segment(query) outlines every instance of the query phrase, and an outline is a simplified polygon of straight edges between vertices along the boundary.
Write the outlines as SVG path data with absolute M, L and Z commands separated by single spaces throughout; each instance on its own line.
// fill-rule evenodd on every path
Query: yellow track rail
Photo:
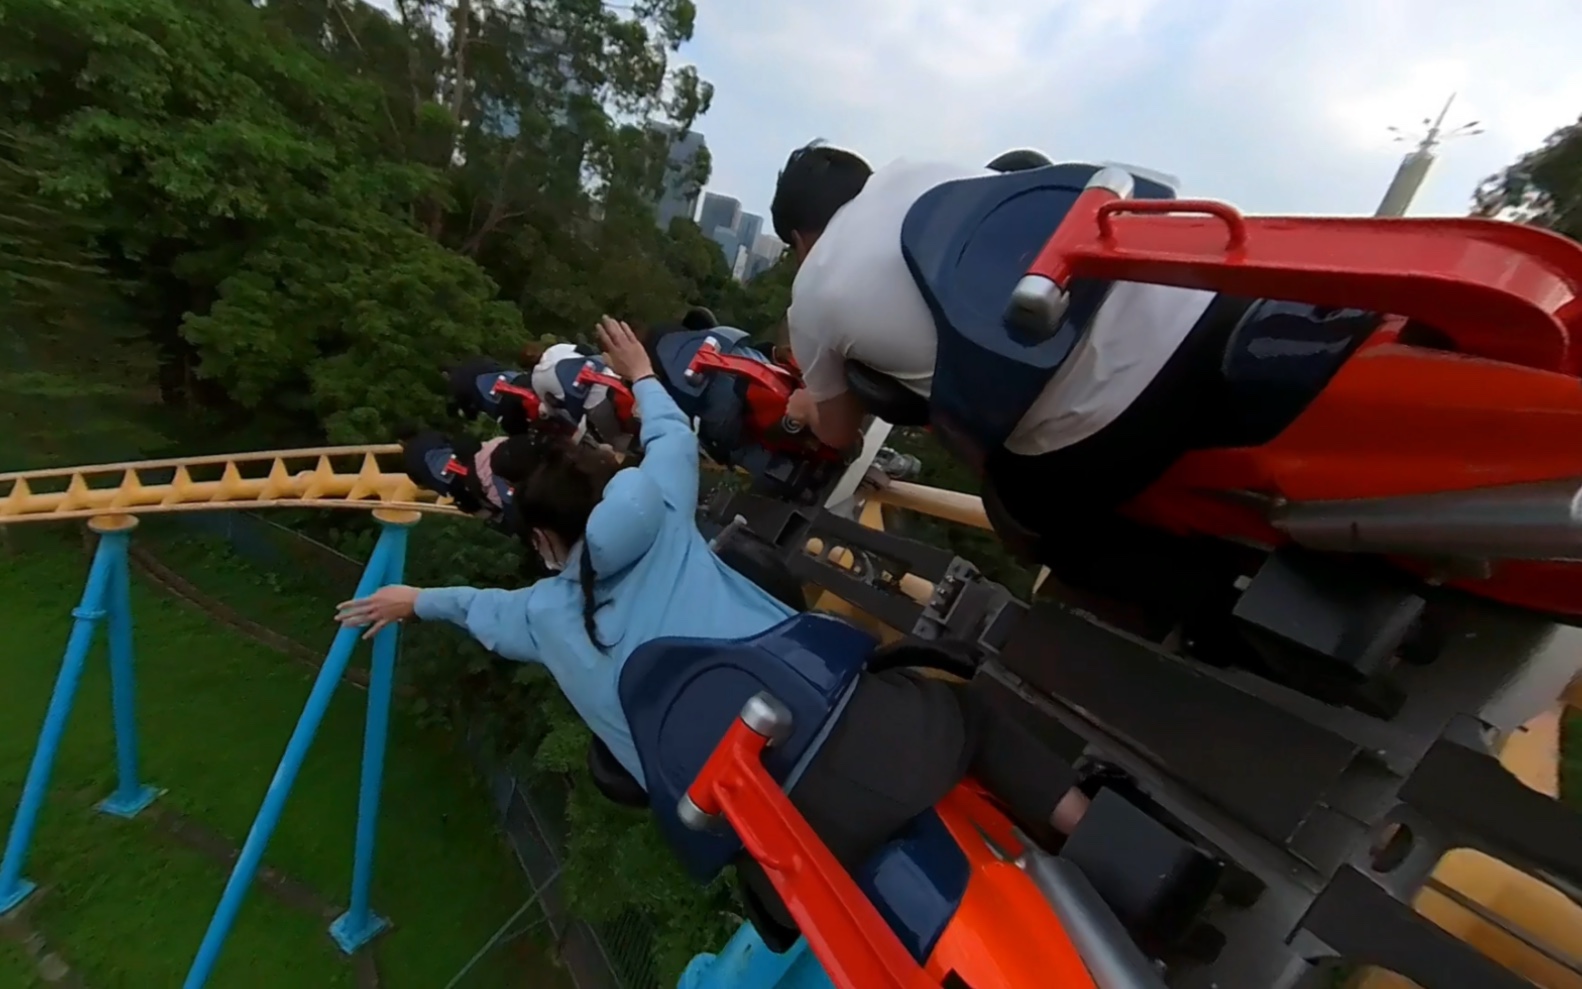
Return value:
M 132 515 L 197 511 L 296 508 L 415 511 L 446 514 L 463 514 L 448 502 L 419 487 L 401 471 L 382 467 L 400 457 L 400 445 L 313 448 L 122 463 L 0 474 L 0 524 L 60 521 L 109 514 Z

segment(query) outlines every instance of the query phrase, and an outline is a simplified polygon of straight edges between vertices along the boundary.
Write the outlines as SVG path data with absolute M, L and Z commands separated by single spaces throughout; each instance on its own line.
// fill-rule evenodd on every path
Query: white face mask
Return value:
M 535 533 L 534 544 L 543 564 L 549 571 L 557 573 L 563 571 L 565 566 L 565 561 L 554 554 L 548 540 L 540 534 Z

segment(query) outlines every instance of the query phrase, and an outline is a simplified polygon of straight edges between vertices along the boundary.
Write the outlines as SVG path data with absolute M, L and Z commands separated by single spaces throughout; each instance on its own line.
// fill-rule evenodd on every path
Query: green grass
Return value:
M 96 988 L 179 985 L 223 887 L 225 869 L 155 832 L 150 822 L 113 820 L 93 813 L 90 806 L 114 786 L 107 673 L 101 643 L 91 655 L 26 872 L 46 888 L 34 918 L 55 949 Z M 309 690 L 311 674 L 304 667 L 222 627 L 134 578 L 133 605 L 137 631 L 138 709 L 145 779 L 170 790 L 161 801 L 241 844 Z M 424 733 L 397 716 L 391 728 L 373 905 L 396 924 L 376 947 L 384 986 L 441 987 L 529 893 L 496 832 L 489 804 L 443 736 Z M 9 824 L 51 689 L 87 565 L 73 534 L 32 531 L 0 554 L 0 805 Z M 363 695 L 343 688 L 332 703 L 265 861 L 342 904 L 349 886 L 363 718 Z M 249 896 L 211 984 L 216 987 L 351 986 L 352 971 L 325 935 L 326 919 L 293 911 L 256 890 Z M 475 968 L 465 987 L 565 984 L 562 974 L 523 939 Z M 0 947 L 0 986 L 30 985 L 28 960 L 12 945 Z M 229 577 L 185 574 L 206 591 Z
M 334 634 L 334 606 L 354 593 L 356 576 L 347 576 L 342 587 L 332 590 L 327 580 L 264 568 L 238 556 L 225 539 L 159 525 L 170 520 L 148 519 L 137 537 L 140 544 L 152 550 L 158 560 L 213 600 L 228 607 L 241 616 L 315 651 L 327 649 Z M 367 653 L 365 649 L 354 656 L 354 665 L 366 665 Z
M 38 976 L 36 966 L 19 945 L 0 938 L 0 985 L 10 989 L 34 989 L 45 984 Z

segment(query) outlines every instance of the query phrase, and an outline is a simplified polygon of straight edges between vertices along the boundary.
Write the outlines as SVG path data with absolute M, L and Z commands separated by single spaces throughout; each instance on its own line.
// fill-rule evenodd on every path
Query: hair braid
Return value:
M 597 612 L 601 606 L 596 600 L 595 589 L 597 576 L 592 559 L 590 546 L 583 544 L 579 567 L 579 581 L 583 596 L 583 618 L 586 632 L 591 642 L 602 651 L 608 647 L 599 639 L 595 618 Z

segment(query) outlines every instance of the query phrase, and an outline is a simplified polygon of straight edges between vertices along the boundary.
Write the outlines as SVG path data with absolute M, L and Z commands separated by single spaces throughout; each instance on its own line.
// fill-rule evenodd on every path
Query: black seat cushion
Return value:
M 902 668 L 935 670 L 966 680 L 972 679 L 981 663 L 981 656 L 975 647 L 964 642 L 945 640 L 930 642 L 908 636 L 876 649 L 867 666 L 868 672 L 873 673 Z
M 1086 814 L 1062 846 L 1059 856 L 1077 866 L 1143 949 L 1154 956 L 1162 953 L 1189 929 L 1214 892 L 1224 869 L 1223 864 L 1178 834 L 1115 789 L 1105 786 L 1095 795 Z
M 589 743 L 587 755 L 587 768 L 596 788 L 608 799 L 621 806 L 643 809 L 649 807 L 649 799 L 645 790 L 616 758 L 606 744 L 595 734 Z
M 1042 153 L 1031 149 L 1015 149 L 1003 153 L 995 158 L 986 165 L 987 169 L 999 172 L 1020 171 L 1050 166 L 1054 163 Z
M 728 536 L 723 544 L 716 548 L 716 553 L 725 564 L 746 577 L 777 600 L 798 612 L 806 611 L 808 606 L 803 585 L 790 571 L 781 553 L 773 545 L 750 531 L 737 530 Z
M 782 903 L 772 907 L 764 901 L 766 895 L 774 895 L 766 875 L 754 860 L 744 856 L 737 864 L 737 887 L 745 919 L 752 925 L 767 948 L 775 954 L 783 954 L 791 949 L 801 937 L 801 932 L 790 919 Z
M 867 412 L 895 426 L 927 426 L 929 419 L 929 401 L 896 380 L 859 362 L 847 359 L 846 364 L 846 378 L 848 386 Z

